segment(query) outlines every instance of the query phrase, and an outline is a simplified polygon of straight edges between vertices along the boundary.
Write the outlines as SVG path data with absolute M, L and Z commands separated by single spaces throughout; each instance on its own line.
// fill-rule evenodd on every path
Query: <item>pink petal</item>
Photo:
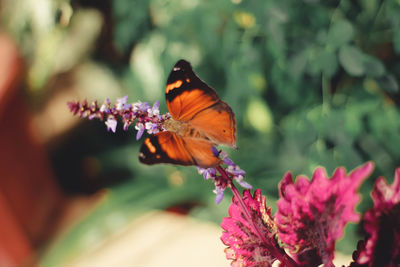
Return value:
M 364 227 L 369 236 L 364 245 L 358 248 L 356 260 L 360 264 L 368 264 L 371 266 L 400 266 L 400 168 L 397 168 L 395 172 L 395 177 L 392 185 L 388 184 L 384 177 L 379 177 L 375 183 L 374 189 L 371 194 L 374 203 L 374 207 L 366 212 L 364 216 Z
M 229 208 L 229 213 L 230 217 L 224 218 L 220 226 L 225 230 L 221 237 L 222 242 L 229 247 L 225 251 L 227 259 L 232 260 L 232 266 L 269 266 L 277 259 L 272 255 L 274 250 L 270 248 L 275 245 L 274 235 L 276 230 L 272 220 L 270 208 L 266 206 L 266 201 L 265 197 L 261 195 L 261 191 L 257 189 L 252 197 L 249 190 L 245 190 L 243 194 L 242 202 L 234 197 Z M 241 206 L 244 202 L 245 206 Z
M 337 169 L 329 180 L 323 168 L 317 168 L 314 173 L 310 182 L 305 176 L 298 177 L 295 183 L 290 174 L 286 174 L 280 184 L 280 198 L 277 204 L 278 208 L 275 218 L 278 228 L 278 233 L 280 238 L 297 258 L 300 263 L 305 263 L 317 265 L 322 263 L 327 266 L 331 266 L 334 253 L 336 239 L 342 236 L 345 225 L 350 221 L 354 222 L 359 219 L 359 215 L 354 212 L 355 205 L 359 202 L 359 197 L 356 191 L 364 179 L 366 179 L 373 169 L 373 164 L 370 162 L 354 170 L 349 176 L 342 167 Z

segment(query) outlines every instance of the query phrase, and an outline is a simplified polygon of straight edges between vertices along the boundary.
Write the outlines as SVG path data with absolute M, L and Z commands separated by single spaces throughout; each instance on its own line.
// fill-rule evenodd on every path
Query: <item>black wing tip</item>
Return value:
M 142 152 L 140 152 L 138 157 L 140 162 L 146 164 L 148 164 L 146 155 Z
M 167 85 L 177 81 L 178 80 L 182 80 L 183 82 L 186 78 L 187 77 L 193 77 L 194 75 L 194 73 L 190 63 L 187 61 L 183 59 L 180 59 L 174 66 L 167 80 Z
M 185 59 L 181 59 L 175 64 L 173 69 L 176 70 L 192 70 L 191 64 L 187 61 Z

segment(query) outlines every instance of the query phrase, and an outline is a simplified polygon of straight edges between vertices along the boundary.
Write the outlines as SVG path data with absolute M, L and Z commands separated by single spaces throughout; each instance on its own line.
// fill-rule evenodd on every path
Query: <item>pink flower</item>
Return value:
M 242 198 L 234 196 L 231 204 L 229 208 L 229 217 L 224 218 L 221 224 L 224 231 L 221 237 L 222 242 L 229 247 L 224 250 L 228 259 L 232 260 L 232 266 L 270 266 L 278 258 L 273 254 L 277 251 L 281 252 L 274 238 L 276 232 L 276 228 L 273 220 L 271 216 L 271 209 L 266 206 L 266 201 L 265 196 L 262 196 L 261 192 L 258 188 L 254 193 L 254 196 L 251 196 L 250 190 L 245 190 Z
M 285 243 L 291 252 L 296 256 L 299 263 L 304 264 L 317 265 L 322 263 L 326 266 L 333 266 L 332 261 L 334 255 L 335 243 L 338 238 L 342 236 L 344 228 L 347 222 L 357 222 L 360 216 L 354 212 L 355 205 L 359 202 L 360 198 L 356 191 L 362 182 L 369 176 L 373 169 L 373 163 L 369 162 L 364 165 L 356 169 L 347 176 L 343 168 L 338 168 L 333 174 L 331 179 L 327 178 L 324 168 L 317 168 L 314 173 L 311 182 L 304 176 L 297 177 L 295 184 L 290 173 L 286 174 L 280 184 L 280 199 L 277 204 L 278 210 L 275 219 L 278 226 L 279 234 L 280 239 Z
M 374 203 L 374 207 L 366 212 L 364 216 L 364 227 L 369 237 L 356 253 L 356 259 L 358 264 L 368 264 L 368 266 L 400 266 L 400 168 L 397 168 L 395 172 L 395 177 L 392 185 L 388 184 L 384 177 L 380 177 L 376 182 L 373 190 L 371 194 Z

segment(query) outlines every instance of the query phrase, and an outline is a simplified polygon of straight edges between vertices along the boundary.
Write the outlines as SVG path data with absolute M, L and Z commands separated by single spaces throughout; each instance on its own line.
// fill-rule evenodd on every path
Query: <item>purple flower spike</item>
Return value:
M 159 115 L 159 109 L 160 101 L 156 101 L 151 108 L 147 102 L 143 103 L 139 101 L 132 104 L 127 104 L 128 96 L 124 96 L 124 97 L 117 99 L 114 105 L 112 105 L 110 100 L 106 99 L 100 107 L 95 100 L 89 105 L 87 101 L 85 100 L 81 102 L 69 102 L 67 104 L 72 113 L 83 118 L 104 120 L 107 118 L 106 124 L 108 130 L 115 132 L 118 116 L 122 121 L 124 130 L 127 131 L 131 124 L 135 124 L 135 128 L 139 131 L 137 134 L 137 139 L 140 139 L 146 129 L 149 134 L 154 134 L 163 130 L 163 122 L 171 117 L 167 114 Z

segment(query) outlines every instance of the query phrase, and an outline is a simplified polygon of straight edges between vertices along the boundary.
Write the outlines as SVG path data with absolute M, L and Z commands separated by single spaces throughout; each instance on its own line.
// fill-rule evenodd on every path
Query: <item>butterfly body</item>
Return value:
M 171 119 L 166 120 L 163 124 L 163 128 L 167 131 L 173 132 L 178 135 L 182 137 L 188 137 L 204 139 L 209 139 L 205 134 L 197 130 L 192 126 L 189 123 L 176 120 L 175 120 L 171 118 Z
M 215 153 L 213 147 L 217 145 L 223 145 L 236 147 L 236 123 L 233 111 L 229 106 L 219 98 L 216 92 L 199 78 L 193 71 L 188 61 L 180 60 L 175 65 L 170 73 L 165 91 L 167 106 L 172 118 L 166 120 L 163 124 L 164 131 L 156 134 L 145 139 L 140 152 L 139 157 L 140 161 L 145 164 L 168 163 L 183 165 L 196 165 L 205 168 L 214 167 L 222 162 Z

